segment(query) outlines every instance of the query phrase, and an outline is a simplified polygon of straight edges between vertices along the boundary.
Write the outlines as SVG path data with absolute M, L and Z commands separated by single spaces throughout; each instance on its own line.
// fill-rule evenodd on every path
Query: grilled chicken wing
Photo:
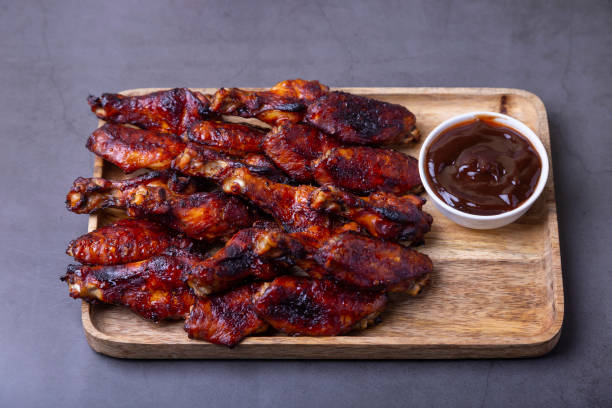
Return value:
M 126 209 L 128 215 L 140 218 L 151 218 L 183 233 L 189 237 L 200 240 L 211 241 L 220 238 L 227 238 L 240 228 L 248 227 L 253 221 L 250 208 L 241 200 L 218 191 L 207 193 L 203 192 L 189 194 L 191 187 L 184 187 L 181 193 L 173 192 L 171 176 L 165 173 L 150 173 L 144 176 L 128 180 L 116 181 L 97 178 L 79 178 L 75 181 L 66 201 L 68 209 L 77 213 L 90 213 L 103 208 L 113 207 Z
M 212 343 L 233 347 L 239 343 L 246 336 L 263 332 L 268 329 L 268 324 L 261 320 L 254 311 L 252 304 L 252 297 L 262 284 L 252 284 L 243 286 L 222 294 L 198 298 L 193 306 L 185 323 L 185 330 L 188 334 L 189 338 L 205 340 Z
M 184 137 L 188 140 L 194 142 L 223 151 L 228 154 L 236 155 L 240 155 L 248 153 L 260 153 L 262 150 L 261 145 L 265 135 L 265 130 L 260 128 L 244 124 L 216 121 L 200 121 L 190 127 Z
M 190 240 L 179 234 L 174 233 L 161 225 L 147 220 L 124 219 L 97 229 L 87 234 L 81 236 L 70 242 L 66 252 L 69 256 L 73 256 L 75 260 L 84 264 L 103 265 L 111 265 L 122 264 L 144 260 L 163 252 L 169 247 L 188 248 L 193 244 Z
M 429 282 L 433 266 L 428 256 L 395 243 L 369 238 L 351 230 L 343 232 L 329 232 L 325 240 L 302 239 L 304 232 L 288 233 L 273 231 L 258 236 L 260 250 L 258 256 L 272 260 L 276 257 L 290 258 L 310 276 L 317 279 L 330 278 L 343 284 L 363 290 L 383 290 L 406 293 L 412 295 L 418 294 Z
M 332 138 L 323 134 L 315 127 L 305 124 L 287 124 L 276 127 L 268 133 L 263 144 L 266 155 L 271 158 L 277 166 L 297 181 L 304 182 L 308 182 L 313 180 L 313 175 L 311 166 L 311 162 L 319 157 L 329 150 L 339 146 L 338 142 Z
M 170 90 L 160 91 L 138 96 L 129 96 L 105 93 L 101 97 L 89 96 L 88 101 L 92 111 L 99 118 L 109 122 L 134 125 L 145 129 L 166 132 L 180 135 L 196 121 L 210 116 L 209 106 L 210 102 L 206 95 L 183 88 L 176 88 Z
M 260 176 L 254 174 L 245 168 L 234 168 L 227 177 L 223 178 L 222 185 L 224 191 L 230 194 L 235 194 L 243 196 L 267 213 L 273 216 L 283 227 L 287 232 L 303 231 L 315 226 L 326 228 L 331 228 L 331 220 L 326 214 L 313 210 L 309 204 L 309 197 L 315 188 L 307 185 L 293 186 L 281 183 L 277 183 Z
M 108 123 L 93 132 L 87 142 L 86 146 L 90 151 L 121 168 L 124 172 L 129 173 L 144 168 L 155 170 L 161 170 L 168 169 L 173 159 L 184 150 L 185 145 L 178 136 L 172 134 L 133 128 L 116 124 Z
M 260 233 L 266 230 L 274 230 L 276 229 L 265 224 L 240 230 L 215 254 L 199 263 L 197 267 L 191 268 L 187 282 L 197 295 L 203 296 L 230 288 L 241 282 L 250 279 L 271 279 L 281 273 L 278 263 L 273 263 L 268 259 L 257 256 L 255 245 L 256 239 Z
M 328 150 L 312 164 L 315 180 L 321 185 L 330 184 L 360 194 L 366 194 L 376 191 L 380 191 L 398 194 L 404 194 L 414 192 L 420 192 L 422 188 L 418 167 L 418 162 L 415 158 L 394 150 L 366 147 L 351 146 Z
M 101 266 L 68 265 L 67 273 L 60 279 L 68 283 L 70 297 L 79 298 L 92 302 L 99 302 L 125 306 L 145 318 L 157 321 L 167 319 L 180 319 L 186 316 L 195 299 L 185 282 L 185 261 L 174 254 L 156 256 L 148 260 L 121 265 Z
M 390 194 L 382 193 L 374 194 L 370 197 L 357 197 L 330 186 L 321 188 L 304 185 L 294 186 L 273 182 L 263 177 L 255 175 L 245 168 L 233 168 L 222 177 L 222 185 L 225 192 L 232 194 L 239 194 L 275 218 L 287 232 L 303 232 L 300 239 L 307 239 L 307 230 L 318 242 L 329 237 L 333 227 L 331 219 L 322 213 L 327 212 L 341 215 L 354 221 L 365 228 L 372 236 L 387 239 L 400 239 L 417 243 L 422 241 L 424 234 L 430 230 L 432 217 L 420 210 L 425 201 L 413 196 L 397 197 Z
M 312 276 L 318 278 L 329 277 L 354 287 L 365 289 L 384 290 L 407 293 L 411 295 L 417 295 L 428 283 L 434 266 L 428 256 L 395 243 L 373 239 L 350 232 L 346 232 L 334 236 L 316 251 L 312 257 L 323 267 L 326 272 L 323 276 Z
M 414 195 L 397 196 L 389 193 L 377 192 L 365 197 L 358 197 L 331 186 L 325 186 L 315 189 L 310 197 L 310 204 L 311 208 L 337 214 L 354 221 L 366 229 L 368 233 L 374 237 L 390 240 L 399 240 L 408 241 L 416 244 L 422 242 L 425 234 L 430 231 L 433 218 L 421 209 L 426 200 Z
M 308 105 L 305 120 L 328 134 L 332 135 L 344 142 L 368 145 L 379 145 L 400 144 L 418 140 L 418 132 L 415 126 L 415 116 L 403 106 L 380 101 L 343 92 L 328 92 Z
M 281 171 L 265 156 L 255 153 L 249 153 L 242 157 L 235 157 L 207 147 L 194 143 L 188 143 L 187 147 L 176 157 L 172 164 L 172 168 L 186 175 L 211 179 L 220 184 L 231 172 L 234 168 L 244 167 L 253 173 L 265 176 L 270 179 L 280 182 L 288 182 L 291 180 Z
M 360 291 L 346 288 L 327 280 L 314 280 L 302 277 L 290 276 L 282 276 L 269 283 L 264 283 L 254 296 L 253 304 L 256 314 L 275 329 L 291 335 L 328 336 L 344 334 L 355 328 L 363 329 L 374 323 L 387 304 L 387 297 L 384 293 Z
M 275 125 L 285 122 L 299 122 L 303 117 L 306 109 L 306 105 L 327 92 L 328 88 L 317 81 L 308 81 L 298 79 L 284 81 L 277 84 L 268 91 L 249 91 L 236 88 L 221 88 L 213 95 L 210 107 L 211 111 L 219 114 L 234 115 L 249 118 L 256 118 L 268 124 Z

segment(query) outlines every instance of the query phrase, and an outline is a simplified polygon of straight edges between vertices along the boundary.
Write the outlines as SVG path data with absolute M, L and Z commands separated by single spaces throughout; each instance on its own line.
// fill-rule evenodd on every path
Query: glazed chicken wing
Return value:
M 265 156 L 255 153 L 250 153 L 240 157 L 235 157 L 207 147 L 194 143 L 188 143 L 186 147 L 175 159 L 172 164 L 173 169 L 183 174 L 196 177 L 207 178 L 220 183 L 236 168 L 244 167 L 255 174 L 261 175 L 278 182 L 287 182 L 291 180 L 281 171 Z
M 373 292 L 359 291 L 343 287 L 328 280 L 313 280 L 308 278 L 292 276 L 282 276 L 269 283 L 264 283 L 254 296 L 253 304 L 256 314 L 275 329 L 290 335 L 331 336 L 344 334 L 355 328 L 363 329 L 374 323 L 387 304 L 387 296 L 381 292 Z
M 147 220 L 123 219 L 81 236 L 71 241 L 66 251 L 68 255 L 73 256 L 75 260 L 84 264 L 103 265 L 111 265 L 122 264 L 144 260 L 164 252 L 168 247 L 187 248 L 191 246 L 192 242 L 181 235 L 172 232 L 162 225 Z
M 363 227 L 371 236 L 388 240 L 399 240 L 408 241 L 416 244 L 422 242 L 426 233 L 430 231 L 433 218 L 421 209 L 426 200 L 414 195 L 397 196 L 389 193 L 377 192 L 365 197 L 358 197 L 330 185 L 318 188 L 310 195 L 310 204 L 311 208 L 340 215 L 356 222 Z
M 251 153 L 260 153 L 262 150 L 261 145 L 265 135 L 265 130 L 248 125 L 236 123 L 217 121 L 200 121 L 191 126 L 185 135 L 187 140 L 220 150 L 227 154 L 236 155 Z
M 305 124 L 287 124 L 276 127 L 269 132 L 266 137 L 263 146 L 266 155 L 272 159 L 277 166 L 297 181 L 302 182 L 309 182 L 313 180 L 313 174 L 311 166 L 311 162 L 323 155 L 327 151 L 340 145 L 337 141 L 322 133 L 315 127 Z
M 283 227 L 288 232 L 302 231 L 315 226 L 326 228 L 331 228 L 331 220 L 326 214 L 313 210 L 309 204 L 309 197 L 315 187 L 305 185 L 293 186 L 281 183 L 277 183 L 265 178 L 254 174 L 245 168 L 234 168 L 228 176 L 223 179 L 222 186 L 224 191 L 230 194 L 235 194 L 243 196 L 267 213 L 273 216 Z
M 365 97 L 342 92 L 328 92 L 308 105 L 305 120 L 317 127 L 326 133 L 334 136 L 343 142 L 368 145 L 378 145 L 401 144 L 416 140 L 418 140 L 418 131 L 415 126 L 415 116 L 403 106 L 380 101 Z
M 189 338 L 205 340 L 212 343 L 233 347 L 239 343 L 246 336 L 263 332 L 268 329 L 268 325 L 257 316 L 252 305 L 252 297 L 262 284 L 252 284 L 243 286 L 222 294 L 198 298 L 193 306 L 185 323 L 185 330 L 188 334 Z
M 194 301 L 194 297 L 185 283 L 185 261 L 173 254 L 157 256 L 148 260 L 121 265 L 99 266 L 69 265 L 67 272 L 61 279 L 68 283 L 70 296 L 92 302 L 99 302 L 126 306 L 142 317 L 156 321 L 167 319 L 179 319 L 185 317 Z
M 90 151 L 117 166 L 127 173 L 144 168 L 155 170 L 164 170 L 169 168 L 172 161 L 178 154 L 184 150 L 185 145 L 178 136 L 172 134 L 134 128 L 111 123 L 107 123 L 93 132 L 87 142 L 86 146 Z
M 241 229 L 215 254 L 199 263 L 196 267 L 191 267 L 187 282 L 197 295 L 202 296 L 228 289 L 246 280 L 259 279 L 271 279 L 281 273 L 278 263 L 273 263 L 266 259 L 257 255 L 255 245 L 256 239 L 261 232 L 273 228 L 266 225 L 258 226 L 251 228 Z
M 418 161 L 414 158 L 398 151 L 360 146 L 362 147 L 351 146 L 328 150 L 317 160 L 312 165 L 315 179 L 319 185 L 331 184 L 358 194 L 368 194 L 375 191 L 381 191 L 396 194 L 402 194 L 420 192 L 422 188 L 418 167 Z
M 416 295 L 428 284 L 433 267 L 430 258 L 426 255 L 392 242 L 382 241 L 358 235 L 352 232 L 346 232 L 333 237 L 317 250 L 313 257 L 326 271 L 325 276 L 312 276 L 318 278 L 329 277 L 351 286 L 363 289 L 385 290 Z
M 151 218 L 183 233 L 189 237 L 200 240 L 211 241 L 220 238 L 228 238 L 236 231 L 249 225 L 253 222 L 251 210 L 246 203 L 237 197 L 227 195 L 219 191 L 194 193 L 190 194 L 190 187 L 183 187 L 181 194 L 173 191 L 172 177 L 166 172 L 161 173 L 150 173 L 144 176 L 128 180 L 117 181 L 98 178 L 79 178 L 75 181 L 66 201 L 68 209 L 77 213 L 90 213 L 103 208 L 112 207 L 125 209 L 130 217 Z
M 273 259 L 278 256 L 289 257 L 309 275 L 317 279 L 329 278 L 351 287 L 364 290 L 382 290 L 406 293 L 410 295 L 416 295 L 428 284 L 433 267 L 432 263 L 428 256 L 393 242 L 378 240 L 363 236 L 354 231 L 347 231 L 330 232 L 327 239 L 318 241 L 301 239 L 303 232 L 289 233 L 272 231 L 259 235 L 258 240 L 264 244 L 258 245 L 260 257 Z
M 299 122 L 303 117 L 306 109 L 306 105 L 327 92 L 328 88 L 317 81 L 308 81 L 298 79 L 284 81 L 277 84 L 268 91 L 249 91 L 236 88 L 221 88 L 213 95 L 210 107 L 211 111 L 220 114 L 241 116 L 247 118 L 256 118 L 268 124 L 275 125 L 285 122 Z
M 88 101 L 92 111 L 98 118 L 110 122 L 124 124 L 131 124 L 145 129 L 171 133 L 179 135 L 189 128 L 194 122 L 210 116 L 210 112 L 208 108 L 210 103 L 208 97 L 200 93 L 184 88 L 175 88 L 170 90 L 160 91 L 138 96 L 128 96 L 117 94 L 104 93 L 101 97 L 89 96 Z

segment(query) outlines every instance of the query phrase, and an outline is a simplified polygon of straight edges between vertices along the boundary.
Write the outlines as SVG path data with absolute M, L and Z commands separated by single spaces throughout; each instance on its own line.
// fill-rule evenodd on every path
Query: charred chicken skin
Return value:
M 331 336 L 344 334 L 355 328 L 363 329 L 374 323 L 387 304 L 387 297 L 384 293 L 376 292 L 358 291 L 341 286 L 328 280 L 315 280 L 303 277 L 289 276 L 282 276 L 269 283 L 263 283 L 260 288 L 254 296 L 253 303 L 256 314 L 276 330 L 292 335 L 325 336 Z
M 116 181 L 99 178 L 79 178 L 75 181 L 66 201 L 68 209 L 77 213 L 91 213 L 103 208 L 112 207 L 125 209 L 129 216 L 141 218 L 150 218 L 179 231 L 191 238 L 207 241 L 213 241 L 220 238 L 228 238 L 239 229 L 249 226 L 253 222 L 252 213 L 247 204 L 237 197 L 230 196 L 218 191 L 194 193 L 190 194 L 192 187 L 184 185 L 181 194 L 173 191 L 174 184 L 168 172 L 150 174 L 129 180 Z
M 244 197 L 264 211 L 274 217 L 283 227 L 288 232 L 304 231 L 314 226 L 326 228 L 331 228 L 331 220 L 328 215 L 314 210 L 310 207 L 309 200 L 310 194 L 314 191 L 314 187 L 305 185 L 295 186 L 274 182 L 266 178 L 254 174 L 244 167 L 233 169 L 222 181 L 222 188 L 226 193 L 240 195 Z
M 265 176 L 273 180 L 281 182 L 288 182 L 290 179 L 281 171 L 265 156 L 255 153 L 250 153 L 240 157 L 232 156 L 211 148 L 194 143 L 188 143 L 186 147 L 175 159 L 172 163 L 172 168 L 180 173 L 191 176 L 206 178 L 213 180 L 220 184 L 235 168 L 244 167 L 253 173 Z
M 323 267 L 326 272 L 325 276 L 312 276 L 318 278 L 329 277 L 351 286 L 363 289 L 386 290 L 392 292 L 401 292 L 416 296 L 428 283 L 434 266 L 428 256 L 398 244 L 365 237 L 352 232 L 346 232 L 334 236 L 316 251 L 313 256 L 317 263 Z
M 258 256 L 255 246 L 256 239 L 261 232 L 271 228 L 265 225 L 257 226 L 239 231 L 218 251 L 214 255 L 191 267 L 187 281 L 189 285 L 197 295 L 203 296 L 228 289 L 246 280 L 258 279 L 263 280 L 271 279 L 280 274 L 279 263 L 273 263 L 268 259 Z
M 223 294 L 209 296 L 197 299 L 193 306 L 185 323 L 185 330 L 188 334 L 189 338 L 205 340 L 212 343 L 233 347 L 239 343 L 244 337 L 266 331 L 270 326 L 257 316 L 252 305 L 252 295 L 260 288 L 261 284 L 252 284 L 239 287 Z
M 320 185 L 332 184 L 359 194 L 368 194 L 375 191 L 381 191 L 399 194 L 421 191 L 422 187 L 418 170 L 418 161 L 412 157 L 393 150 L 360 146 L 341 146 L 337 140 L 324 134 L 311 125 L 300 123 L 298 124 L 287 124 L 275 127 L 267 135 L 263 144 L 264 151 L 280 169 L 299 182 L 310 182 L 315 181 Z
M 414 195 L 398 196 L 382 192 L 377 192 L 365 197 L 356 196 L 330 185 L 318 188 L 311 193 L 310 200 L 310 208 L 337 214 L 354 221 L 366 229 L 371 236 L 388 240 L 398 240 L 407 241 L 416 244 L 422 243 L 426 233 L 430 231 L 433 218 L 421 209 L 426 200 Z
M 208 108 L 210 103 L 208 97 L 200 93 L 184 88 L 176 88 L 170 90 L 160 91 L 138 96 L 128 96 L 117 94 L 104 93 L 101 97 L 89 96 L 88 101 L 92 111 L 97 117 L 108 122 L 134 125 L 145 129 L 171 133 L 179 135 L 186 131 L 195 121 L 211 116 Z
M 147 220 L 129 219 L 123 219 L 81 236 L 70 242 L 66 253 L 82 264 L 105 265 L 113 265 L 122 264 L 144 260 L 160 254 L 170 247 L 183 248 L 188 248 L 192 245 L 192 241 L 179 234 L 172 232 L 162 225 Z
M 200 121 L 192 125 L 184 135 L 184 139 L 217 149 L 231 155 L 240 155 L 250 153 L 258 153 L 262 152 L 261 145 L 265 135 L 266 130 L 243 124 L 217 121 Z
M 367 194 L 377 191 L 381 191 L 400 195 L 408 193 L 420 192 L 422 188 L 418 167 L 418 162 L 415 158 L 394 150 L 353 146 L 349 147 L 341 147 L 328 150 L 312 164 L 315 178 L 318 184 L 325 185 L 330 184 L 360 194 Z
M 248 118 L 255 118 L 272 125 L 276 125 L 286 122 L 300 122 L 304 116 L 307 104 L 313 101 L 328 92 L 328 88 L 317 81 L 308 81 L 297 79 L 280 82 L 267 91 L 249 91 L 236 88 L 220 88 L 213 96 L 211 101 L 210 110 L 218 114 L 233 115 Z
M 161 170 L 168 169 L 173 159 L 184 150 L 185 145 L 178 136 L 172 134 L 134 128 L 111 123 L 107 123 L 93 132 L 87 142 L 86 146 L 90 151 L 117 166 L 125 172 L 129 173 L 144 168 L 155 170 Z
M 276 165 L 286 173 L 299 182 L 309 182 L 313 180 L 313 174 L 311 166 L 311 162 L 323 155 L 325 152 L 339 146 L 338 142 L 332 138 L 323 134 L 315 127 L 305 124 L 300 123 L 298 124 L 286 124 L 278 126 L 271 130 L 267 135 L 263 144 L 266 155 L 272 159 Z
M 185 262 L 175 254 L 163 254 L 148 260 L 121 265 L 103 266 L 69 265 L 67 272 L 61 279 L 68 283 L 70 296 L 92 302 L 99 302 L 126 306 L 144 318 L 156 321 L 167 319 L 180 319 L 186 316 L 195 299 L 185 282 Z
M 419 136 L 418 131 L 415 126 L 415 116 L 403 106 L 380 101 L 365 97 L 342 92 L 329 92 L 308 105 L 305 120 L 328 134 L 332 135 L 343 142 L 366 145 L 378 145 L 401 144 L 417 140 Z

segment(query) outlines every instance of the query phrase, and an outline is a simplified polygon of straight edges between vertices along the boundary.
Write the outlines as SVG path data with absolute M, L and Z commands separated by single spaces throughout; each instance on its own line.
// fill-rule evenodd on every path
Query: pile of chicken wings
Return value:
M 286 80 L 265 91 L 220 88 L 213 96 L 182 87 L 138 96 L 111 94 L 87 98 L 92 112 L 106 123 L 91 134 L 85 147 L 127 173 L 148 168 L 146 173 L 128 179 L 77 178 L 66 198 L 67 209 L 85 215 L 110 207 L 124 210 L 128 217 L 72 240 L 66 252 L 80 263 L 69 265 L 62 280 L 67 282 L 70 296 L 91 302 L 122 305 L 149 320 L 184 319 L 188 337 L 233 347 L 247 336 L 273 330 L 291 335 L 330 336 L 378 323 L 392 291 L 415 296 L 428 284 L 433 267 L 429 257 L 413 249 L 431 228 L 432 217 L 421 209 L 425 201 L 416 194 L 422 190 L 416 159 L 388 147 L 419 141 L 414 115 L 402 106 L 332 90 L 316 81 Z

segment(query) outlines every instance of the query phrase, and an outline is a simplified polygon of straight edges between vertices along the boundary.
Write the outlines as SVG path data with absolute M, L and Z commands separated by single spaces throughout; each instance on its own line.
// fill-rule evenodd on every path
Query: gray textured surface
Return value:
M 421 1 L 411 4 L 374 2 L 335 4 L 300 1 L 270 3 L 172 2 L 57 2 L 0 2 L 0 116 L 2 144 L 0 148 L 0 259 L 3 264 L 0 282 L 0 406 L 176 406 L 189 404 L 200 406 L 352 406 L 612 406 L 612 315 L 611 311 L 612 173 L 612 2 Z M 64 251 L 66 243 L 86 229 L 86 217 L 68 213 L 63 206 L 64 195 L 75 176 L 91 174 L 92 158 L 82 145 L 96 123 L 85 103 L 86 94 L 150 86 L 268 86 L 279 80 L 295 76 L 316 79 L 335 86 L 495 86 L 524 88 L 541 96 L 549 113 L 560 220 L 566 297 L 566 321 L 559 345 L 549 356 L 532 360 L 335 362 L 299 361 L 123 361 L 98 355 L 89 348 L 82 333 L 79 304 L 68 298 L 58 279 L 69 260 Z

